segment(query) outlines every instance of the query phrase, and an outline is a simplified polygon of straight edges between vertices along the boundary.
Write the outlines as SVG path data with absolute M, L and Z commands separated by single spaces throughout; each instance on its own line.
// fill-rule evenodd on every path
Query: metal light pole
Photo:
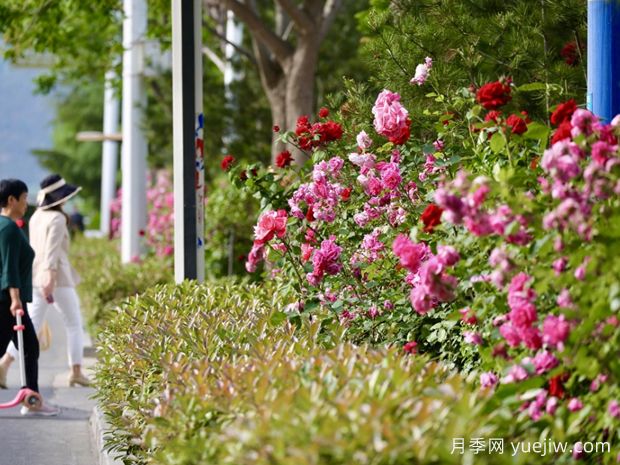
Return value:
M 141 127 L 143 123 L 143 109 L 146 103 L 146 95 L 143 82 L 144 62 L 144 42 L 147 24 L 147 9 L 145 0 L 124 0 L 123 41 L 123 68 L 122 129 L 123 137 L 121 166 L 122 170 L 122 195 L 123 199 L 121 221 L 122 226 L 121 241 L 121 257 L 124 264 L 139 258 L 141 252 L 141 236 L 145 234 L 146 220 L 146 166 L 147 143 Z
M 201 0 L 172 0 L 173 100 L 174 183 L 175 247 L 175 280 L 179 282 L 188 279 L 204 280 L 204 148 L 203 139 L 204 123 L 202 101 L 202 55 Z
M 587 108 L 608 123 L 616 114 L 620 113 L 620 0 L 588 0 L 587 82 Z
M 110 208 L 111 203 L 114 198 L 116 189 L 116 175 L 118 163 L 118 142 L 113 140 L 103 140 L 102 149 L 102 168 L 101 193 L 100 230 L 103 236 L 108 236 L 110 232 L 111 213 Z M 105 77 L 104 105 L 103 112 L 103 134 L 113 134 L 118 132 L 119 121 L 120 103 L 112 84 L 117 75 L 112 71 L 108 71 Z

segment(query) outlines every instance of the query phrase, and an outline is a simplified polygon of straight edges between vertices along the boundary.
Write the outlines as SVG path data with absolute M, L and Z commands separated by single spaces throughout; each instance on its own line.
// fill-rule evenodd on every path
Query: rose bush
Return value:
M 465 373 L 478 373 L 481 389 L 494 390 L 497 400 L 511 406 L 521 423 L 541 430 L 553 426 L 563 437 L 616 440 L 618 433 L 618 358 L 620 293 L 619 266 L 613 258 L 620 247 L 620 160 L 617 138 L 620 134 L 620 117 L 606 124 L 571 101 L 558 103 L 550 117 L 554 130 L 542 121 L 533 121 L 511 102 L 525 100 L 536 84 L 517 85 L 508 78 L 450 95 L 428 94 L 437 104 L 437 122 L 424 130 L 435 135 L 430 141 L 410 140 L 410 127 L 416 123 L 398 94 L 384 89 L 375 102 L 372 125 L 341 121 L 342 137 L 334 140 L 299 144 L 301 135 L 290 133 L 281 136 L 309 150 L 313 163 L 302 170 L 272 168 L 257 172 L 248 188 L 263 198 L 263 217 L 288 221 L 265 232 L 259 225 L 247 266 L 253 272 L 262 259 L 270 263 L 268 270 L 283 288 L 294 288 L 300 300 L 288 308 L 292 320 L 321 306 L 345 326 L 352 341 L 404 345 L 408 352 L 426 353 Z M 237 171 L 230 174 L 239 183 Z

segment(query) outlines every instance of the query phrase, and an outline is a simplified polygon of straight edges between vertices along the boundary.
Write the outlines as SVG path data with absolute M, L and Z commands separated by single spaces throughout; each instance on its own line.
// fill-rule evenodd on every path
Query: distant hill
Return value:
M 15 67 L 9 63 L 0 60 L 0 179 L 9 177 L 22 179 L 28 184 L 32 201 L 38 190 L 39 181 L 48 173 L 39 165 L 35 156 L 31 154 L 31 149 L 52 149 L 52 129 L 51 124 L 54 118 L 53 97 L 34 94 L 35 86 L 32 81 L 41 71 L 36 69 Z

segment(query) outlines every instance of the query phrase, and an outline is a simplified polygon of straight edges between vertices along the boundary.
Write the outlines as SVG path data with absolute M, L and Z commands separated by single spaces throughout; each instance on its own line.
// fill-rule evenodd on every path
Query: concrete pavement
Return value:
M 99 463 L 99 456 L 90 432 L 89 420 L 96 402 L 89 398 L 94 392 L 93 388 L 68 387 L 68 378 L 69 372 L 66 351 L 66 339 L 64 327 L 60 315 L 54 311 L 49 311 L 47 317 L 52 333 L 52 343 L 49 349 L 41 353 L 39 364 L 39 385 L 44 399 L 60 407 L 62 411 L 58 417 L 44 418 L 22 417 L 19 412 L 19 407 L 8 410 L 0 410 L 0 465 L 95 465 Z M 13 398 L 19 387 L 19 370 L 16 360 L 10 370 L 8 378 L 9 390 L 0 390 L 0 399 L 3 403 Z M 94 366 L 92 348 L 86 347 L 84 365 L 91 379 L 92 375 L 88 368 Z

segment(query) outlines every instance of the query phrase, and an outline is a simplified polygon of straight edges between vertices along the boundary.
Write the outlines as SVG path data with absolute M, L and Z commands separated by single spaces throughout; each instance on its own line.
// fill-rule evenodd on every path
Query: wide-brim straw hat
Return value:
M 37 196 L 37 206 L 42 209 L 48 209 L 64 203 L 77 194 L 81 189 L 81 187 L 69 184 L 59 175 L 50 175 L 43 180 L 40 184 L 41 189 Z

